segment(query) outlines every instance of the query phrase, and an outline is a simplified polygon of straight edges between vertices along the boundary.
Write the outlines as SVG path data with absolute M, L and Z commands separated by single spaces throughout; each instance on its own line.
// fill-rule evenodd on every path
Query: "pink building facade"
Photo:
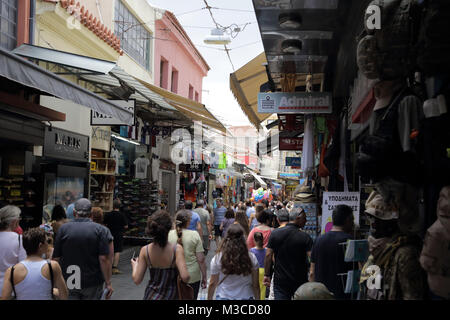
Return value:
M 155 43 L 154 78 L 154 84 L 160 87 L 184 97 L 201 103 L 202 93 L 202 80 L 210 69 L 208 65 L 196 48 L 176 18 L 170 11 L 160 10 L 162 18 L 155 21 Z

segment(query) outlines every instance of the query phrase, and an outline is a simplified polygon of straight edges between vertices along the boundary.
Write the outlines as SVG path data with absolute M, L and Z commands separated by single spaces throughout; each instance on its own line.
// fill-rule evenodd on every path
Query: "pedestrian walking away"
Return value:
M 189 225 L 191 217 L 191 212 L 187 210 L 181 210 L 176 214 L 175 221 L 176 229 L 170 230 L 168 238 L 170 243 L 174 245 L 178 243 L 183 246 L 186 265 L 190 276 L 189 283 L 194 289 L 194 299 L 197 299 L 198 293 L 201 285 L 202 289 L 206 288 L 207 279 L 206 268 L 206 263 L 204 253 L 203 244 L 199 234 L 197 231 L 186 229 Z
M 223 200 L 219 198 L 217 199 L 216 200 L 217 206 L 218 207 L 213 210 L 214 214 L 214 233 L 216 245 L 217 249 L 219 247 L 219 243 L 220 239 L 222 236 L 222 231 L 220 230 L 220 226 L 227 210 L 224 206 L 223 204 Z
M 299 286 L 308 281 L 308 257 L 310 256 L 313 243 L 311 237 L 300 229 L 306 224 L 306 214 L 300 209 L 293 209 L 290 213 L 289 218 L 289 222 L 286 226 L 276 229 L 271 233 L 267 247 L 266 255 L 264 264 L 265 266 L 265 272 L 264 281 L 266 286 L 270 286 L 271 278 L 271 269 L 273 258 L 275 258 L 274 273 L 274 292 L 275 300 L 290 300 Z
M 166 211 L 160 210 L 148 218 L 146 231 L 149 236 L 153 238 L 153 242 L 150 244 L 141 248 L 138 258 L 131 258 L 132 272 L 132 280 L 137 286 L 142 282 L 147 269 L 149 270 L 150 275 L 150 279 L 147 285 L 143 299 L 146 300 L 174 300 L 178 298 L 177 285 L 177 276 L 179 275 L 182 281 L 186 283 L 191 279 L 186 264 L 183 246 L 178 243 L 169 243 L 168 236 L 173 224 L 171 217 Z
M 257 208 L 257 217 L 258 221 L 260 224 L 251 230 L 248 236 L 247 241 L 247 245 L 249 249 L 253 248 L 255 245 L 254 238 L 254 234 L 255 232 L 259 232 L 263 234 L 264 239 L 263 246 L 266 247 L 268 243 L 270 235 L 273 229 L 270 225 L 272 221 L 272 213 L 268 210 L 263 210 L 263 211 L 259 213 L 259 210 L 263 209 L 262 208 L 262 207 L 258 205 Z
M 68 296 L 68 290 L 65 283 L 60 266 L 56 261 L 49 261 L 42 258 L 46 253 L 48 249 L 47 237 L 45 231 L 41 228 L 31 228 L 24 233 L 23 240 L 23 245 L 27 254 L 27 258 L 16 264 L 8 269 L 5 274 L 5 279 L 2 292 L 2 299 L 5 300 L 13 298 L 12 294 L 14 293 L 14 298 L 18 300 L 50 300 L 55 299 L 66 300 Z
M 121 272 L 118 268 L 120 254 L 123 250 L 123 235 L 126 229 L 128 229 L 128 223 L 127 219 L 124 214 L 120 210 L 121 202 L 118 198 L 113 201 L 113 211 L 105 214 L 104 221 L 105 224 L 109 229 L 114 239 L 114 258 L 112 268 L 112 274 L 120 274 Z
M 187 199 L 184 206 L 186 210 L 190 211 L 191 215 L 191 220 L 189 225 L 187 229 L 192 230 L 197 230 L 199 234 L 202 238 L 203 234 L 203 232 L 200 217 L 197 212 L 193 211 L 193 205 L 192 201 L 188 200 Z
M 260 300 L 260 295 L 259 282 L 258 261 L 255 255 L 247 249 L 244 236 L 244 232 L 242 228 L 239 224 L 233 224 L 229 229 L 217 253 L 213 258 L 211 262 L 211 273 L 208 290 L 208 300 L 213 300 L 213 297 L 217 300 Z M 214 297 L 214 292 L 216 292 L 216 296 Z
M 112 265 L 111 253 L 112 242 L 107 228 L 92 221 L 91 202 L 85 198 L 81 198 L 75 202 L 74 209 L 74 220 L 61 226 L 56 237 L 53 259 L 60 263 L 63 273 L 64 278 L 67 282 L 68 277 L 72 275 L 73 271 L 69 266 L 77 266 L 75 272 L 79 272 L 80 280 L 79 287 L 69 288 L 69 300 L 96 300 L 100 299 L 104 290 L 104 285 L 107 292 L 106 298 L 109 299 L 113 293 L 111 281 Z
M 13 231 L 19 226 L 21 209 L 15 206 L 8 205 L 0 209 L 0 288 L 3 288 L 4 276 L 7 269 L 25 259 L 26 257 L 26 253 L 23 247 L 23 241 L 22 236 Z
M 336 299 L 344 299 L 348 300 L 352 297 L 344 292 L 344 285 L 340 274 L 346 273 L 353 269 L 352 263 L 344 261 L 344 252 L 343 245 L 347 240 L 352 239 L 351 232 L 353 231 L 354 221 L 352 208 L 346 205 L 339 205 L 332 211 L 332 220 L 333 226 L 331 230 L 317 238 L 314 244 L 311 255 L 311 263 L 309 281 L 323 283 L 330 292 L 333 293 Z
M 199 215 L 202 229 L 203 233 L 202 238 L 205 256 L 206 256 L 209 250 L 210 246 L 210 240 L 212 240 L 212 228 L 210 215 L 208 211 L 204 208 L 204 201 L 201 199 L 199 199 L 196 204 L 196 208 L 194 211 Z

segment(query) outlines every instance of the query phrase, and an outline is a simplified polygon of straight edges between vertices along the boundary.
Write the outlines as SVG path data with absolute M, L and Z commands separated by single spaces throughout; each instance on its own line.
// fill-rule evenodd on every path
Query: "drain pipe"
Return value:
M 29 38 L 28 43 L 32 45 L 34 44 L 34 33 L 35 26 L 36 4 L 36 0 L 30 0 L 30 6 L 29 25 Z

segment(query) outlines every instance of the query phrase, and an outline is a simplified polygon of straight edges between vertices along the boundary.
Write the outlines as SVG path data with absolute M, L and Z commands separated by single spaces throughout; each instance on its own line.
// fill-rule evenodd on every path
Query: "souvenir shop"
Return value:
M 245 201 L 246 197 L 248 194 L 248 187 L 244 181 L 244 175 L 232 168 L 224 169 L 219 169 L 209 168 L 209 177 L 211 182 L 211 196 L 209 204 L 214 204 L 214 199 L 219 198 L 223 199 L 225 205 L 230 205 L 241 201 Z

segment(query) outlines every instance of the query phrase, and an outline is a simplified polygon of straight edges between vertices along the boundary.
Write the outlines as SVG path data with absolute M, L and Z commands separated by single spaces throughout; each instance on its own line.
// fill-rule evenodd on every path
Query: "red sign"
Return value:
M 280 137 L 279 140 L 279 150 L 282 151 L 297 150 L 295 151 L 302 150 L 303 144 L 303 138 L 299 137 L 291 138 L 284 138 Z

